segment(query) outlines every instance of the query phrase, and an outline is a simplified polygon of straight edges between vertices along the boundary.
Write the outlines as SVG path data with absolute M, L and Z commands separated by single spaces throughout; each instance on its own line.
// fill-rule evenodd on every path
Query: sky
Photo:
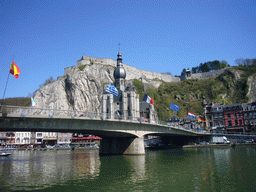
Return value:
M 237 58 L 251 59 L 256 57 L 256 1 L 252 0 L 0 0 L 0 47 L 0 98 L 21 97 L 26 97 L 30 95 L 36 90 L 48 79 L 52 77 L 56 80 L 58 76 L 63 76 L 65 68 L 75 66 L 77 61 L 84 55 L 103 58 L 117 59 L 119 44 L 124 63 L 137 68 L 161 73 L 170 72 L 173 76 L 180 75 L 183 69 L 195 67 L 202 63 L 215 60 L 225 60 L 233 67 Z M 12 74 L 8 77 L 12 59 L 21 70 L 20 77 L 16 80 Z

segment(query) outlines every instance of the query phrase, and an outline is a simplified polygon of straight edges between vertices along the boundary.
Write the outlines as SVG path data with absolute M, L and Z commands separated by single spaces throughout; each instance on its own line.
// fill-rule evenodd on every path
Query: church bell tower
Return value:
M 115 87 L 119 90 L 118 91 L 124 92 L 125 88 L 125 84 L 126 72 L 123 66 L 122 61 L 122 56 L 120 52 L 120 47 L 119 50 L 117 57 L 117 65 L 114 72 L 115 83 Z

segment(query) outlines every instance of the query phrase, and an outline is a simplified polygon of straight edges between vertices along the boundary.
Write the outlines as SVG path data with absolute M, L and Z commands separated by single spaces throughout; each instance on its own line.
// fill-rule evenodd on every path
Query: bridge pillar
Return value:
M 144 141 L 143 136 L 142 137 L 136 138 L 117 137 L 113 138 L 114 137 L 104 138 L 102 139 L 100 145 L 100 155 L 144 155 L 145 153 Z

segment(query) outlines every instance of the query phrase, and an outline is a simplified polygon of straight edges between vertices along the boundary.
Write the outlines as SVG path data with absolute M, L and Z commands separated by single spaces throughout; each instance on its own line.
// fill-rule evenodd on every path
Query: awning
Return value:
M 57 138 L 43 138 L 43 140 L 57 140 Z
M 101 140 L 102 138 L 95 136 L 91 136 L 87 137 L 73 137 L 72 140 Z

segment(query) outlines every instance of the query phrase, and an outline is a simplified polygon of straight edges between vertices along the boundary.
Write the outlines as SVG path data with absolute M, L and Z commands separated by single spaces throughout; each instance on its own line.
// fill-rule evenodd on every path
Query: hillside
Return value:
M 180 109 L 177 113 L 177 116 L 182 117 L 187 116 L 188 111 L 193 112 L 198 115 L 201 115 L 203 111 L 202 106 L 203 96 L 207 102 L 214 102 L 230 104 L 237 103 L 242 103 L 251 102 L 255 100 L 256 94 L 255 92 L 256 88 L 255 82 L 256 78 L 256 65 L 248 67 L 235 67 L 228 69 L 222 74 L 215 78 L 202 80 L 195 79 L 185 80 L 181 82 L 175 83 L 164 83 L 160 85 L 158 89 L 147 89 L 146 92 L 155 102 L 155 106 L 157 109 L 160 120 L 165 120 L 172 115 L 173 115 L 173 111 L 169 110 L 170 103 L 174 103 L 180 107 Z M 140 99 L 142 99 L 143 91 L 144 88 L 142 83 L 138 80 L 135 80 L 134 83 L 136 90 L 140 95 Z
M 4 99 L 4 102 L 1 98 L 0 103 L 1 105 L 2 103 L 2 101 L 4 105 L 20 106 L 24 106 L 26 107 L 31 106 L 31 101 L 30 97 L 17 97 L 15 98 L 8 98 Z

